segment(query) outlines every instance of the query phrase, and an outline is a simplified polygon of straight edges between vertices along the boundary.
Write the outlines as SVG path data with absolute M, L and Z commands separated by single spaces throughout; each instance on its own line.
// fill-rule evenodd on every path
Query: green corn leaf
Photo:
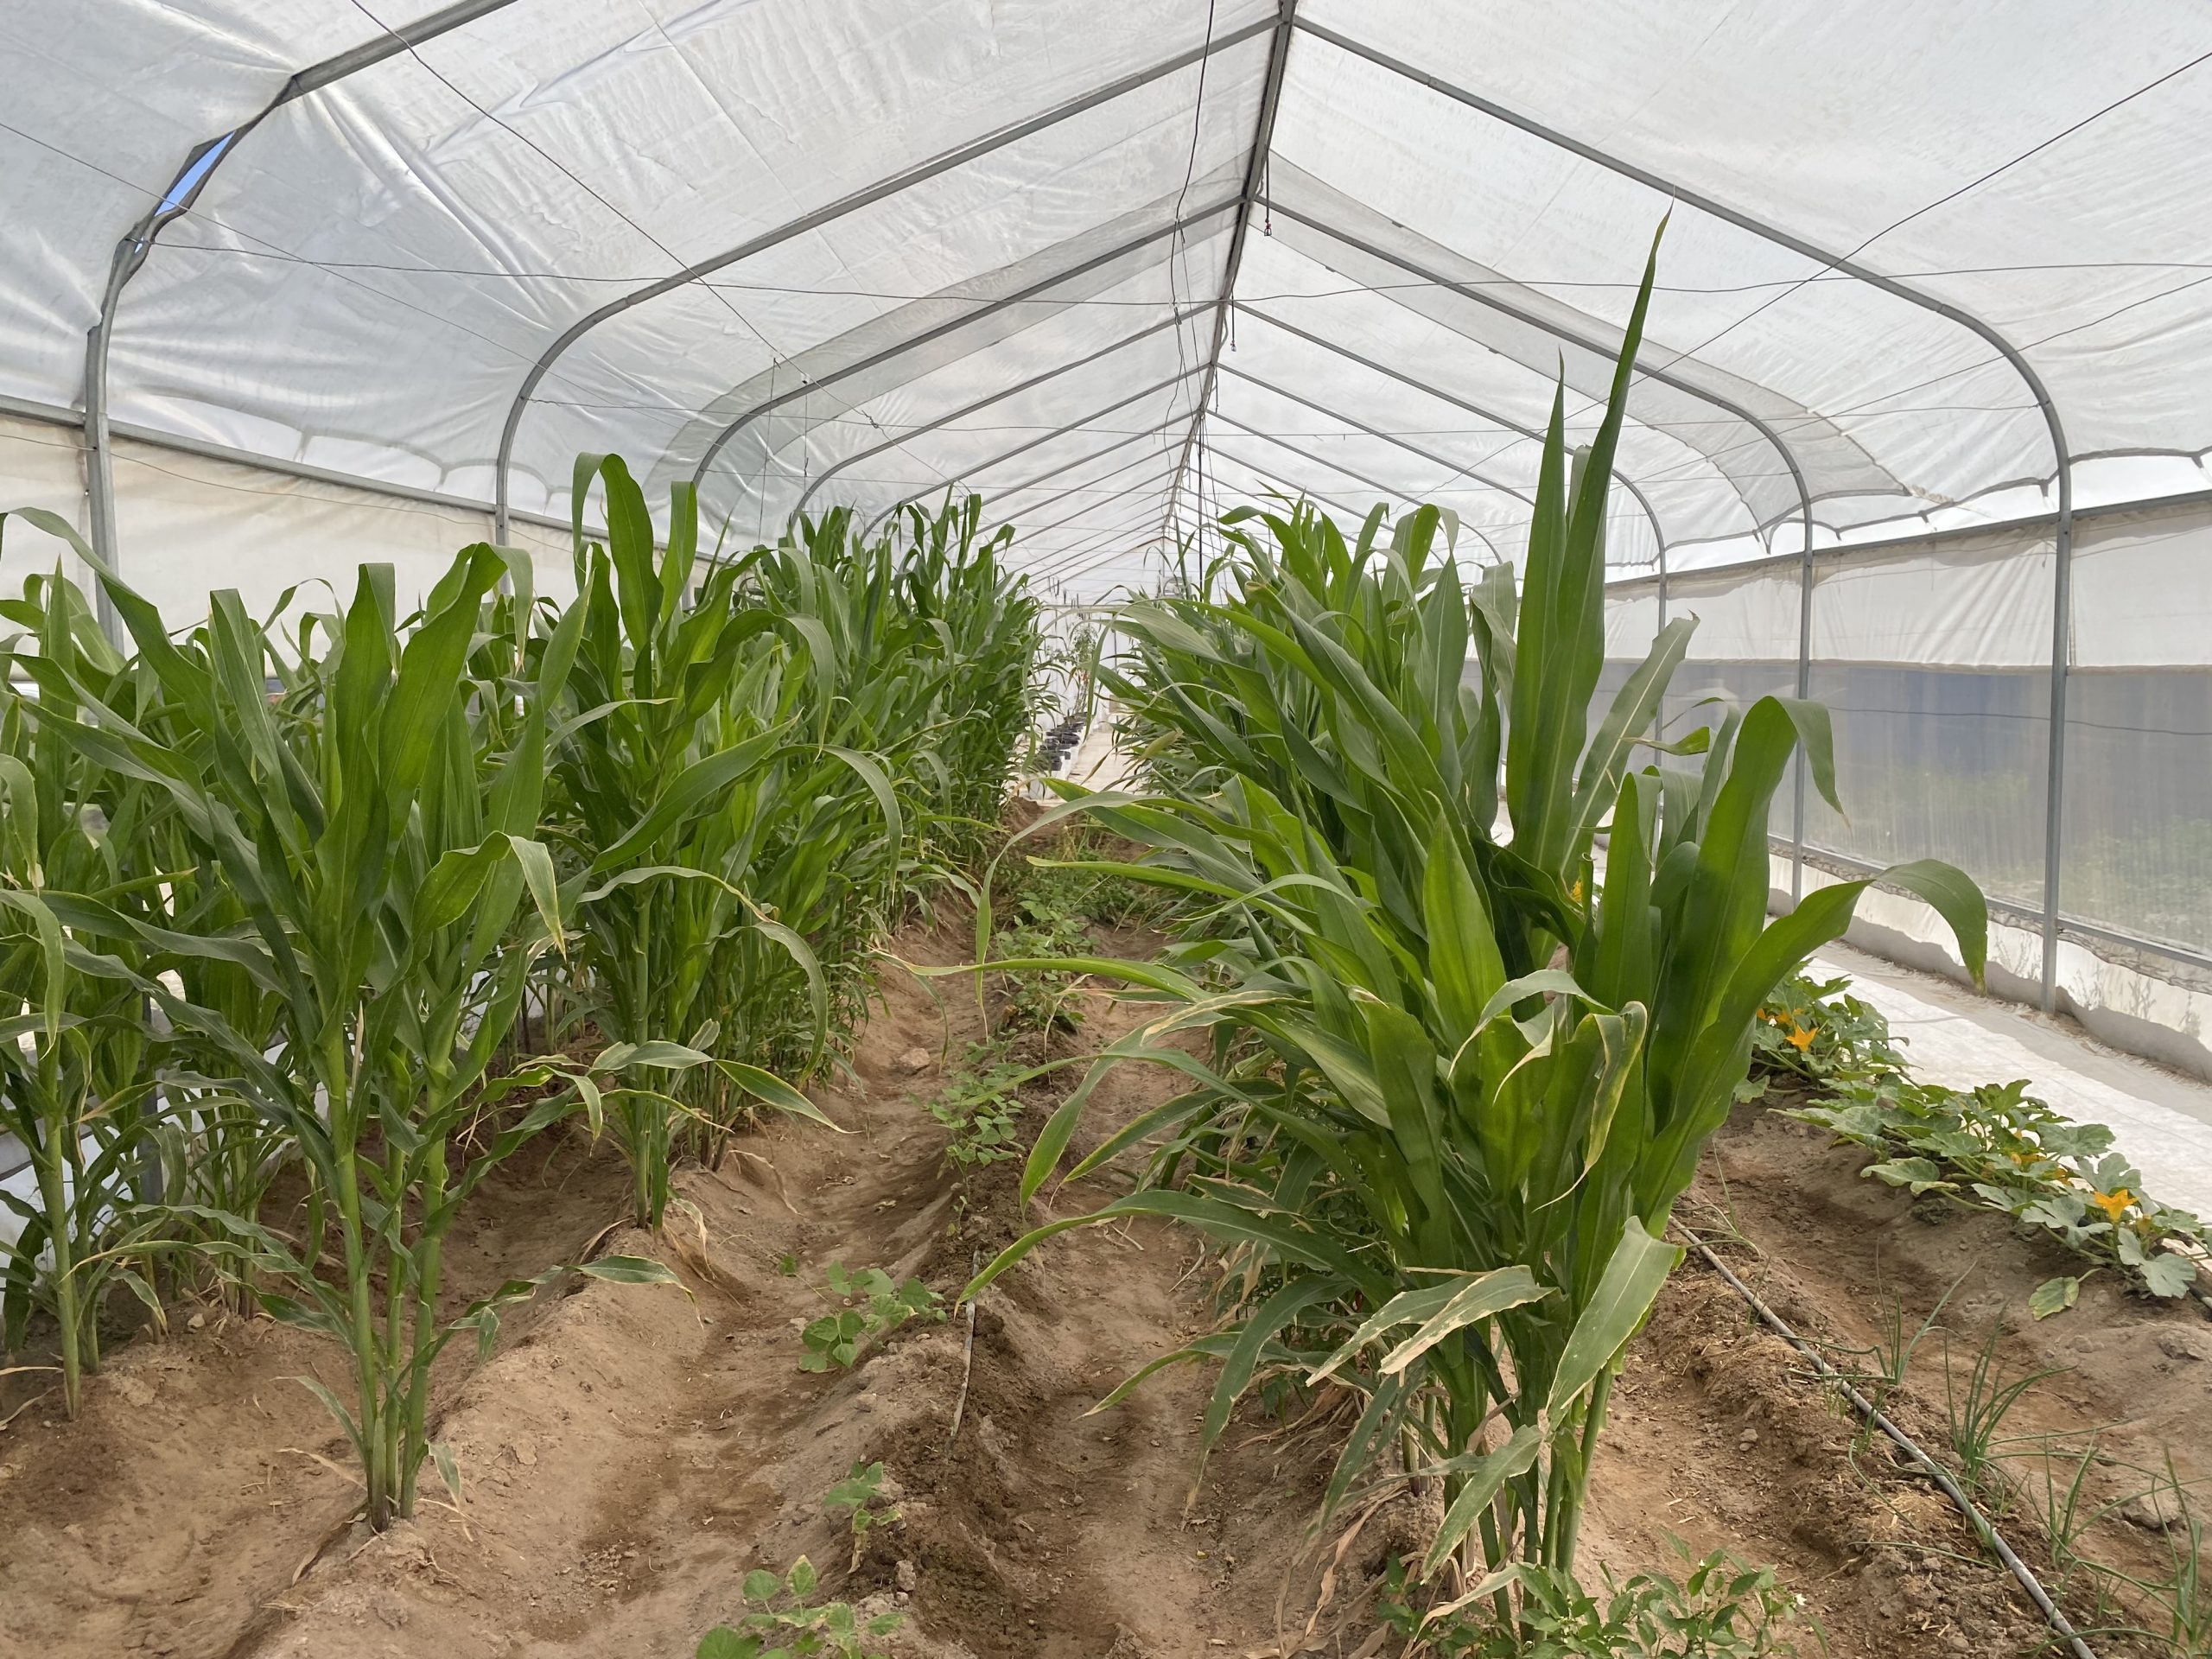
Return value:
M 1541 1435 L 1534 1426 L 1525 1426 L 1516 1431 L 1503 1446 L 1484 1456 L 1464 1481 L 1425 1557 L 1419 1575 L 1424 1580 L 1433 1576 L 1475 1527 L 1506 1481 L 1534 1467 L 1541 1446 Z
M 733 1060 L 715 1060 L 716 1068 L 751 1095 L 779 1110 L 842 1134 L 843 1130 L 802 1093 L 763 1068 Z
M 682 1284 L 674 1272 L 663 1263 L 648 1257 L 623 1255 L 603 1256 L 577 1265 L 575 1270 L 585 1277 L 626 1285 Z
M 1343 1295 L 1349 1287 L 1343 1281 L 1325 1274 L 1301 1277 L 1281 1287 L 1246 1319 L 1224 1360 L 1222 1371 L 1202 1420 L 1199 1456 L 1201 1465 L 1224 1431 L 1235 1406 L 1250 1385 L 1264 1350 L 1283 1328 L 1308 1308 Z
M 1544 1415 L 1555 1427 L 1600 1376 L 1613 1366 L 1627 1344 L 1648 1316 L 1669 1275 L 1684 1252 L 1653 1236 L 1638 1218 L 1631 1217 L 1594 1290 L 1570 1332 L 1547 1396 Z
M 1516 1265 L 1465 1277 L 1449 1300 L 1423 1322 L 1418 1330 L 1383 1357 L 1379 1368 L 1385 1376 L 1402 1372 L 1435 1345 L 1458 1332 L 1510 1308 L 1541 1300 L 1553 1293 L 1537 1283 L 1527 1266 Z

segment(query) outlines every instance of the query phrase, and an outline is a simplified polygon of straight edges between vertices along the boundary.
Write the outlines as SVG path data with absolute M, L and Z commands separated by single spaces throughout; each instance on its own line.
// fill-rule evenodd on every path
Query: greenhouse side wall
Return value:
M 390 563 L 403 601 L 424 594 L 465 544 L 494 539 L 492 505 L 429 491 L 346 481 L 313 467 L 226 454 L 216 447 L 118 429 L 114 442 L 118 568 L 124 579 L 155 602 L 173 627 L 205 617 L 210 588 L 236 588 L 254 615 L 268 615 L 288 590 L 296 590 L 296 607 L 327 605 L 327 588 L 350 588 L 361 563 Z M 87 526 L 84 448 L 74 411 L 0 407 L 0 512 L 33 506 L 52 511 L 84 535 Z M 574 585 L 569 529 L 518 515 L 511 521 L 510 543 L 531 553 L 539 592 L 565 597 Z M 12 570 L 60 565 L 79 584 L 89 583 L 90 570 L 60 544 L 11 524 L 3 543 Z
M 2041 1001 L 2055 576 L 2054 526 L 2042 523 L 1821 552 L 1814 561 L 1807 683 L 1834 712 L 1840 815 L 1808 790 L 1799 874 L 1793 791 L 1777 801 L 1772 861 L 1774 900 L 1912 858 L 1937 857 L 1961 866 L 1985 888 L 1993 909 L 1989 989 L 2027 1002 Z M 2088 511 L 2076 519 L 2073 558 L 2059 870 L 2056 1004 L 2114 1046 L 2212 1077 L 2212 652 L 2201 573 L 2212 557 L 2212 502 L 2193 499 L 2138 509 Z M 1665 614 L 1700 620 L 1665 712 L 1670 730 L 1684 729 L 1698 699 L 1717 694 L 1735 703 L 1795 687 L 1803 562 L 1794 557 L 1671 577 Z M 1901 963 L 1965 977 L 1945 927 L 1924 904 L 1879 888 L 1861 901 L 1852 941 Z M 1660 616 L 1657 582 L 1646 578 L 1609 588 L 1607 697 L 1649 645 Z

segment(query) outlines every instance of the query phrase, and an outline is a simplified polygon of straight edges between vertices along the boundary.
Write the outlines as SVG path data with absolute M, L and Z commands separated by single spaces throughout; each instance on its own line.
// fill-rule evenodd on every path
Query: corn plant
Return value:
M 951 873 L 997 811 L 1016 738 L 1028 721 L 1037 607 L 995 562 L 1006 532 L 979 541 L 980 500 L 912 516 L 912 545 L 861 542 L 840 509 L 780 543 L 712 561 L 691 587 L 698 540 L 696 499 L 681 486 L 671 496 L 665 550 L 658 550 L 642 495 L 618 459 L 586 456 L 577 467 L 577 604 L 588 616 L 555 753 L 552 817 L 582 938 L 576 989 L 606 1031 L 626 1042 L 675 1037 L 707 1058 L 670 1092 L 633 1091 L 616 1120 L 633 1166 L 637 1219 L 657 1225 L 667 1203 L 670 1163 L 685 1144 L 709 1153 L 748 1103 L 814 1115 L 786 1079 L 805 1080 L 860 1019 L 875 942 L 901 905 Z M 607 543 L 586 542 L 581 505 L 595 478 L 607 500 Z
M 1101 958 L 993 965 L 1074 967 L 1134 982 L 1168 1005 L 1153 1026 L 1108 1050 L 1040 1137 L 1024 1177 L 1031 1193 L 1054 1171 L 1102 1069 L 1132 1056 L 1178 1068 L 1192 1084 L 1079 1162 L 1080 1175 L 1152 1135 L 1163 1136 L 1139 1192 L 1019 1240 L 978 1276 L 982 1285 L 1059 1228 L 1135 1212 L 1179 1217 L 1219 1244 L 1245 1311 L 1232 1329 L 1186 1351 L 1224 1359 L 1203 1439 L 1210 1445 L 1255 1376 L 1282 1371 L 1352 1388 L 1364 1404 L 1326 1497 L 1332 1507 L 1394 1451 L 1402 1474 L 1440 1477 L 1447 1508 L 1423 1574 L 1453 1560 L 1505 1610 L 1515 1562 L 1568 1572 L 1614 1373 L 1680 1253 L 1662 1236 L 1671 1210 L 1748 1068 L 1754 1012 L 1783 975 L 1845 928 L 1865 881 L 1822 889 L 1768 923 L 1768 812 L 1800 745 L 1823 797 L 1834 798 L 1827 716 L 1819 705 L 1773 697 L 1631 766 L 1694 622 L 1670 623 L 1592 733 L 1588 712 L 1601 666 L 1605 499 L 1651 277 L 1648 268 L 1599 434 L 1569 470 L 1561 396 L 1549 420 L 1522 591 L 1503 566 L 1468 584 L 1426 507 L 1382 538 L 1380 508 L 1351 542 L 1310 505 L 1222 521 L 1236 560 L 1186 595 L 1129 605 L 1117 620 L 1134 649 L 1111 677 L 1160 795 L 1071 800 L 1037 824 L 1082 810 L 1152 853 L 1124 872 L 1205 900 L 1166 963 L 1139 967 Z M 1980 894 L 1956 870 L 1928 861 L 1883 874 L 1942 911 L 1978 974 L 1986 928 Z M 1211 1036 L 1203 1060 L 1164 1042 L 1185 1027 Z
M 62 720 L 59 692 L 70 693 L 69 740 L 111 772 L 164 791 L 203 858 L 236 893 L 247 925 L 223 933 L 163 932 L 122 912 L 80 904 L 72 924 L 175 958 L 214 958 L 240 968 L 281 1007 L 273 1050 L 157 976 L 138 981 L 179 1037 L 296 1146 L 309 1178 L 305 1235 L 291 1239 L 254 1218 L 182 1204 L 170 1211 L 219 1235 L 212 1249 L 257 1275 L 255 1294 L 271 1314 L 343 1341 L 355 1368 L 350 1401 L 308 1380 L 345 1427 L 362 1464 L 365 1516 L 377 1527 L 415 1510 L 432 1363 L 458 1331 L 491 1341 L 499 1306 L 530 1294 L 537 1281 L 515 1281 L 448 1321 L 440 1309 L 443 1243 L 459 1205 L 496 1165 L 535 1134 L 601 1095 L 588 1077 L 557 1078 L 547 1065 L 485 1087 L 487 1065 L 511 1029 L 531 959 L 564 940 L 553 867 L 537 838 L 548 706 L 573 662 L 581 613 L 530 655 L 532 671 L 499 688 L 523 709 L 511 747 L 479 756 L 465 670 L 490 588 L 503 575 L 526 585 L 527 566 L 482 545 L 464 551 L 409 626 L 397 613 L 390 567 L 364 566 L 352 602 L 330 620 L 331 644 L 315 683 L 315 718 L 287 719 L 267 690 L 274 645 L 229 592 L 213 595 L 209 623 L 185 642 L 172 641 L 149 605 L 112 579 L 107 588 L 161 694 L 177 713 L 175 741 L 161 742 L 53 660 L 37 661 L 42 719 Z M 456 1136 L 480 1105 L 558 1080 L 467 1160 L 450 1156 Z M 584 1269 L 607 1277 L 664 1278 L 658 1265 L 614 1258 Z M 607 1058 L 606 1070 L 640 1062 L 633 1051 Z
M 63 1407 L 73 1418 L 81 1407 L 83 1374 L 99 1363 L 99 1315 L 110 1285 L 126 1284 L 159 1318 L 159 1303 L 134 1249 L 142 1234 L 132 1210 L 148 1153 L 149 1081 L 142 1070 L 147 1049 L 142 1000 L 126 968 L 86 950 L 65 927 L 73 891 L 120 899 L 137 877 L 135 825 L 111 820 L 96 803 L 98 768 L 67 742 L 60 723 L 10 689 L 0 692 L 0 996 L 9 1012 L 0 1020 L 0 1118 L 26 1149 L 37 1185 L 35 1203 L 1 1194 L 21 1224 L 0 1291 L 7 1349 L 21 1348 L 32 1308 L 42 1306 L 56 1324 Z M 59 575 L 34 581 L 0 612 L 29 628 L 35 646 L 19 653 L 99 682 L 113 678 L 123 663 L 97 629 L 82 594 Z M 0 658 L 13 666 L 20 654 L 10 649 Z
M 906 611 L 915 620 L 913 645 L 934 650 L 942 702 L 928 747 L 939 786 L 933 826 L 945 859 L 955 863 L 973 861 L 997 832 L 999 812 L 1014 760 L 1039 712 L 1043 683 L 1037 671 L 1043 639 L 1041 606 L 1001 562 L 1014 532 L 1003 525 L 987 537 L 981 536 L 982 498 L 971 494 L 956 502 L 949 498 L 934 516 L 910 505 L 902 516 L 908 539 L 894 575 Z
M 747 1027 L 811 1008 L 810 1053 L 817 1058 L 828 1033 L 827 995 L 815 950 L 756 890 L 764 801 L 773 796 L 804 707 L 782 653 L 772 650 L 775 617 L 737 603 L 738 566 L 715 569 L 695 599 L 686 595 L 696 550 L 696 504 L 688 486 L 675 491 L 666 551 L 658 551 L 643 496 L 618 458 L 583 457 L 576 467 L 576 600 L 561 626 L 576 639 L 570 713 L 554 744 L 555 816 L 575 870 L 566 884 L 582 934 L 582 970 L 589 975 L 594 1011 L 605 1033 L 631 1046 L 674 1039 L 711 1064 L 693 1077 L 718 1076 L 786 1110 L 820 1118 L 802 1095 L 747 1059 L 716 1052 L 733 1040 L 745 1055 L 762 1045 Z M 634 1219 L 657 1228 L 669 1198 L 670 1165 L 679 1124 L 702 1104 L 696 1085 L 690 1102 L 667 1090 L 630 1090 L 613 1119 L 632 1167 Z M 608 543 L 587 543 L 581 531 L 583 504 L 594 474 L 604 483 Z M 802 995 L 760 969 L 762 946 L 804 976 Z
M 634 1160 L 639 1218 L 658 1223 L 677 1135 L 712 1142 L 744 1101 L 820 1116 L 771 1066 L 804 1076 L 861 1014 L 875 942 L 903 900 L 946 876 L 986 831 L 1032 705 L 1038 609 L 996 562 L 1007 532 L 981 538 L 975 499 L 863 546 L 844 513 L 697 577 L 696 505 L 679 491 L 664 551 L 620 461 L 587 456 L 577 469 L 577 599 L 565 608 L 537 599 L 527 559 L 483 545 L 466 550 L 415 613 L 403 615 L 389 568 L 365 566 L 347 602 L 249 618 L 235 593 L 213 594 L 207 622 L 176 638 L 127 586 L 103 577 L 133 650 L 116 651 L 68 583 L 35 578 L 0 613 L 20 627 L 0 694 L 0 1103 L 38 1175 L 0 1290 L 9 1344 L 43 1307 L 60 1329 L 67 1404 L 75 1410 L 109 1288 L 125 1283 L 161 1317 L 155 1262 L 180 1277 L 219 1268 L 226 1291 L 346 1344 L 352 1386 L 319 1391 L 355 1443 L 372 1524 L 412 1512 L 429 1442 L 431 1370 L 454 1335 L 493 1338 L 500 1310 L 565 1268 L 514 1281 L 457 1313 L 444 1306 L 442 1244 L 467 1193 L 525 1141 L 575 1111 L 615 1126 Z M 539 1048 L 555 1048 L 551 988 L 565 992 L 570 1037 L 589 1022 L 605 1042 L 593 1059 L 532 1051 L 524 995 L 534 978 L 547 992 Z M 273 1181 L 289 1166 L 303 1186 L 296 1222 L 261 1214 Z M 593 480 L 604 483 L 609 535 L 587 543 L 582 509 Z M 581 1269 L 608 1279 L 666 1279 L 656 1264 L 616 1257 Z M 59 518 L 24 517 L 92 556 Z

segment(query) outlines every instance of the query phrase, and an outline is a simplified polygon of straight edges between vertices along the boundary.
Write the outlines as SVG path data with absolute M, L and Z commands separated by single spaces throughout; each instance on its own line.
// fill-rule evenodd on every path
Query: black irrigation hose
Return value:
M 1719 1274 L 1771 1330 L 1811 1362 L 1824 1379 L 1835 1385 L 1856 1411 L 1902 1449 L 1923 1473 L 1929 1477 L 1967 1519 L 1976 1533 L 2007 1567 L 2040 1611 L 2051 1628 L 2068 1643 L 2076 1659 L 2096 1659 L 2096 1656 L 2077 1634 L 2030 1567 L 2013 1551 L 1953 1478 L 1908 1435 L 1861 1394 L 1779 1317 L 1702 1242 L 1675 1224 L 1706 1263 Z

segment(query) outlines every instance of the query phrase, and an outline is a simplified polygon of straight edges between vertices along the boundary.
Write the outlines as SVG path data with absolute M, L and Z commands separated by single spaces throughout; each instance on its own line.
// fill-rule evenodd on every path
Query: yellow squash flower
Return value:
M 1808 1052 L 1816 1034 L 1816 1027 L 1799 1027 L 1793 1020 L 1785 1039 L 1802 1052 Z
M 2121 1187 L 2110 1193 L 2093 1191 L 2089 1201 L 2106 1214 L 2109 1220 L 2117 1224 L 2135 1201 L 2134 1197 L 2127 1188 Z

